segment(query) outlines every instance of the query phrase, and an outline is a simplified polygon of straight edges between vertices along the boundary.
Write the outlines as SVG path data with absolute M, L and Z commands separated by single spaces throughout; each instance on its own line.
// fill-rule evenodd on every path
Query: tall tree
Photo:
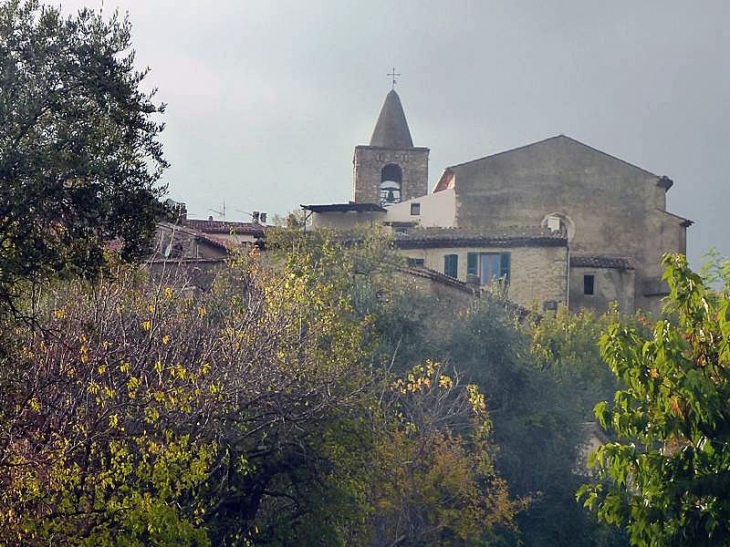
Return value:
M 669 317 L 657 322 L 652 334 L 644 336 L 635 329 L 613 325 L 601 340 L 603 356 L 613 371 L 628 387 L 616 394 L 614 404 L 598 403 L 595 413 L 602 426 L 614 432 L 620 440 L 602 446 L 592 458 L 601 476 L 610 479 L 609 487 L 598 484 L 584 486 L 579 493 L 602 520 L 625 526 L 634 545 L 726 545 L 730 543 L 730 499 L 727 494 L 730 483 L 730 302 L 727 289 L 717 292 L 705 286 L 703 278 L 690 270 L 684 255 L 668 255 L 664 257 L 665 275 L 670 291 L 665 310 Z
M 57 272 L 74 272 L 93 277 L 104 265 L 104 242 L 120 240 L 122 259 L 132 259 L 144 253 L 154 231 L 157 199 L 164 189 L 156 184 L 166 164 L 158 137 L 164 126 L 155 119 L 165 106 L 152 104 L 153 93 L 144 93 L 139 87 L 146 74 L 134 69 L 134 52 L 130 48 L 130 22 L 114 13 L 108 18 L 85 8 L 73 16 L 64 17 L 58 8 L 42 6 L 37 0 L 11 0 L 0 5 L 0 304 L 12 306 L 26 282 L 35 282 Z

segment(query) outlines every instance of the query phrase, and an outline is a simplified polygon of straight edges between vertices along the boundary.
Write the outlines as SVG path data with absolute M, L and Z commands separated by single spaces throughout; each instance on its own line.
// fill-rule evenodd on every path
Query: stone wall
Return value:
M 668 286 L 662 281 L 663 269 L 660 263 L 662 256 L 666 253 L 681 253 L 686 254 L 686 235 L 685 220 L 665 211 L 654 210 L 647 220 L 648 227 L 647 234 L 653 234 L 652 238 L 645 237 L 646 245 L 643 263 L 636 280 L 636 308 L 658 315 L 661 307 L 661 301 L 669 292 Z M 653 242 L 654 246 L 648 245 L 649 241 Z
M 467 310 L 478 299 L 478 295 L 471 291 L 463 289 L 451 284 L 442 282 L 427 274 L 430 272 L 419 272 L 418 269 L 397 269 L 396 274 L 404 285 L 405 290 L 410 291 L 418 291 L 431 297 L 441 305 L 449 314 L 456 310 Z
M 635 306 L 658 312 L 659 296 L 642 294 L 645 281 L 652 283 L 661 277 L 660 258 L 663 252 L 685 252 L 685 230 L 684 219 L 663 211 L 665 188 L 660 177 L 564 136 L 560 136 L 479 160 L 451 167 L 455 177 L 457 226 L 485 228 L 542 224 L 547 215 L 556 214 L 566 217 L 572 226 L 569 235 L 571 253 L 631 257 L 636 267 L 633 281 L 636 288 Z M 626 295 L 635 289 L 626 287 L 616 293 Z M 628 276 L 621 276 L 616 282 L 629 282 Z
M 454 167 L 457 204 L 457 226 L 462 227 L 487 226 L 538 226 L 548 214 L 557 213 L 570 217 L 575 226 L 575 233 L 570 243 L 572 251 L 580 253 L 639 257 L 644 254 L 644 240 L 639 236 L 647 233 L 647 215 L 655 211 L 656 176 L 565 137 L 560 137 Z
M 423 196 L 428 193 L 428 164 L 429 148 L 413 148 L 401 150 L 367 146 L 356 146 L 353 161 L 353 200 L 357 203 L 380 203 L 380 195 L 381 172 L 384 166 L 390 164 L 397 164 L 402 169 L 401 197 L 402 201 Z
M 570 267 L 570 296 L 569 305 L 571 310 L 577 310 L 581 308 L 587 308 L 595 310 L 599 313 L 607 311 L 612 303 L 616 304 L 620 312 L 629 314 L 634 312 L 635 306 L 635 271 L 627 269 L 591 268 L 585 267 Z M 584 295 L 584 279 L 585 275 L 592 275 L 594 279 L 594 295 Z
M 514 303 L 529 308 L 536 308 L 541 312 L 546 302 L 554 302 L 558 304 L 567 304 L 568 263 L 568 251 L 566 247 L 536 247 L 494 248 L 478 248 L 474 247 L 452 248 L 413 249 L 403 250 L 403 255 L 409 258 L 424 260 L 424 267 L 444 273 L 444 255 L 454 254 L 458 255 L 458 280 L 467 282 L 467 256 L 468 252 L 491 253 L 509 252 L 511 257 L 510 280 L 506 296 Z
M 313 213 L 311 217 L 311 226 L 315 228 L 328 228 L 346 230 L 354 228 L 358 226 L 380 226 L 386 217 L 386 213 L 369 211 L 365 212 L 349 211 L 347 212 L 325 213 Z

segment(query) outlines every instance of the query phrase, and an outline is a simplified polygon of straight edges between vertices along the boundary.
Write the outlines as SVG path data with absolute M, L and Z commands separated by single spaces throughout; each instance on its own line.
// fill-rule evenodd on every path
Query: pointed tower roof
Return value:
M 391 90 L 386 97 L 370 141 L 370 146 L 374 146 L 395 149 L 402 149 L 413 148 L 413 143 L 402 105 L 398 95 L 395 90 Z

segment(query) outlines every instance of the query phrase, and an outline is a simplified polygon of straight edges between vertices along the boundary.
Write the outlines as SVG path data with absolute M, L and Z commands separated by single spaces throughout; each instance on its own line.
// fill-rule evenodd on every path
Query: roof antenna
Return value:
M 402 74 L 394 72 L 396 71 L 395 67 L 392 68 L 392 73 L 388 73 L 387 75 L 392 78 L 392 90 L 394 90 L 395 86 L 397 83 L 396 76 L 400 76 Z
M 209 212 L 213 212 L 214 213 L 221 219 L 225 219 L 226 212 L 226 208 L 225 201 L 223 201 L 221 209 L 222 210 L 208 209 Z

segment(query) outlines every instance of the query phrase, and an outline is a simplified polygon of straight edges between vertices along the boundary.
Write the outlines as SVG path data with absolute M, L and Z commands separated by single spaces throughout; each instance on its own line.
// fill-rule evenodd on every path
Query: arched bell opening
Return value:
M 401 202 L 402 170 L 397 164 L 386 164 L 381 171 L 380 196 L 381 205 L 386 206 Z

